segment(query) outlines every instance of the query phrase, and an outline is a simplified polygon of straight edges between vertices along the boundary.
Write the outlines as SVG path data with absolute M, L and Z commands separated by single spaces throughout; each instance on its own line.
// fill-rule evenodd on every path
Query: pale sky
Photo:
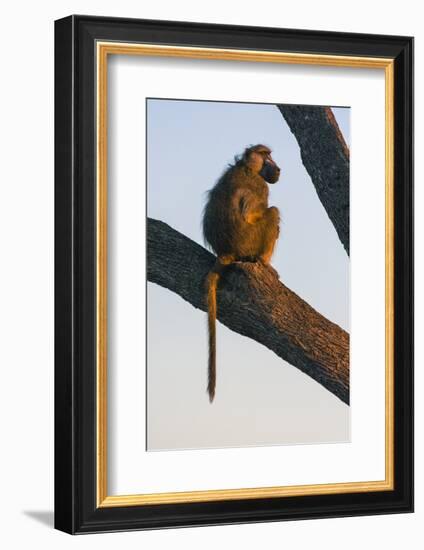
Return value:
M 148 314 L 147 343 L 148 347 L 147 440 L 149 450 L 264 445 L 346 442 L 350 439 L 350 408 L 313 380 L 260 344 L 230 330 L 218 322 L 217 333 L 217 386 L 215 401 L 210 405 L 206 391 L 207 367 L 207 343 L 206 314 L 190 305 L 177 295 L 155 284 L 148 283 Z M 265 143 L 272 148 L 274 158 L 282 169 L 280 182 L 270 187 L 270 204 L 279 207 L 282 219 L 281 233 L 272 262 L 284 283 L 330 320 L 349 331 L 349 260 L 302 164 L 298 144 L 275 105 L 151 99 L 147 101 L 148 216 L 162 221 L 204 246 L 201 230 L 201 217 L 207 190 L 211 188 L 229 163 L 250 144 Z M 333 111 L 348 144 L 350 109 L 333 107 Z

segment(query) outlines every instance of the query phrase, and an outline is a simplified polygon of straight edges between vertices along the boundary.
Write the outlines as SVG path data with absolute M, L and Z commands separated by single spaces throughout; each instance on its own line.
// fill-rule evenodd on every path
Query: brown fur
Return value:
M 208 378 L 208 390 L 210 401 L 214 400 L 216 381 L 216 316 L 217 312 L 216 295 L 219 279 L 226 266 L 235 261 L 259 261 L 266 265 L 269 264 L 279 233 L 279 212 L 277 208 L 268 206 L 268 187 L 266 182 L 271 183 L 278 181 L 280 170 L 271 157 L 271 150 L 263 145 L 258 145 L 246 149 L 243 155 L 235 163 L 226 170 L 209 194 L 203 217 L 203 231 L 205 239 L 217 256 L 217 260 L 206 280 L 206 288 L 208 312 L 209 347 Z

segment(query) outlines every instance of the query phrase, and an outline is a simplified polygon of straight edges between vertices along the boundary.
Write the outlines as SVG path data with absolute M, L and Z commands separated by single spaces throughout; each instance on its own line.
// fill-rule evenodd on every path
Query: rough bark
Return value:
M 233 331 L 251 338 L 262 344 L 315 380 L 347 404 L 349 404 L 349 335 L 337 325 L 329 321 L 278 280 L 272 271 L 257 263 L 239 262 L 229 267 L 220 281 L 218 293 L 218 319 Z M 178 294 L 197 309 L 205 310 L 204 280 L 215 260 L 214 256 L 198 244 L 161 221 L 148 219 L 147 243 L 148 247 L 147 277 L 149 281 L 160 285 Z
M 320 199 L 347 253 L 349 254 L 349 149 L 338 126 L 330 107 L 283 105 L 277 105 L 292 132 L 296 138 L 300 147 L 302 161 L 311 178 Z

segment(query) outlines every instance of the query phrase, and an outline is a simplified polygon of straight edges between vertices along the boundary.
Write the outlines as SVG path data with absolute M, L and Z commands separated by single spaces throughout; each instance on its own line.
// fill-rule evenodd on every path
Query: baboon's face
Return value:
M 276 183 L 279 179 L 280 175 L 280 169 L 269 153 L 264 159 L 263 166 L 259 173 L 264 180 L 269 183 L 272 184 Z
M 280 177 L 280 169 L 277 165 L 274 160 L 271 156 L 271 151 L 263 153 L 263 164 L 262 169 L 259 173 L 264 179 L 267 183 L 276 183 Z
M 271 151 L 267 146 L 259 145 L 246 150 L 246 163 L 253 171 L 258 173 L 266 182 L 272 184 L 278 181 L 280 174 L 280 169 L 271 156 Z

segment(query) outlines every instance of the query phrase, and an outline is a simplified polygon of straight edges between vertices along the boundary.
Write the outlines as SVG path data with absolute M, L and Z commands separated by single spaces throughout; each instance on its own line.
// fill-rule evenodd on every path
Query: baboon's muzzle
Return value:
M 280 174 L 280 169 L 275 163 L 268 161 L 266 162 L 265 162 L 260 174 L 266 182 L 270 183 L 271 184 L 275 183 L 279 180 Z

